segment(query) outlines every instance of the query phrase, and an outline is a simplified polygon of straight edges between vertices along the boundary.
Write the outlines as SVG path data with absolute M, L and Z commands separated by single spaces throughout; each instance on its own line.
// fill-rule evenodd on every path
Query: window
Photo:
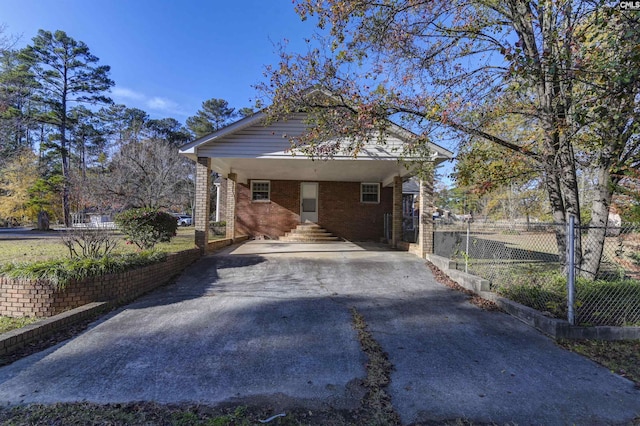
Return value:
M 270 201 L 270 181 L 251 181 L 251 185 L 252 201 Z
M 361 203 L 379 203 L 380 183 L 361 183 Z

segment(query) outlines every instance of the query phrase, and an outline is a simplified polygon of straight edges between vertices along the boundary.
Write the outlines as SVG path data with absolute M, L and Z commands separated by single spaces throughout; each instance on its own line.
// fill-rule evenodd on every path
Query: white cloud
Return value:
M 183 116 L 187 116 L 179 107 L 178 103 L 166 98 L 158 96 L 149 96 L 143 93 L 124 87 L 116 87 L 112 90 L 112 94 L 116 102 L 119 102 L 127 104 L 131 103 L 132 104 L 127 106 L 134 106 L 140 108 L 145 109 L 149 112 L 153 112 L 172 115 Z
M 146 98 L 145 95 L 130 89 L 122 87 L 115 87 L 112 91 L 114 97 L 138 101 L 142 101 Z
M 174 102 L 165 98 L 157 97 L 153 97 L 146 100 L 146 104 L 148 108 L 155 110 L 166 111 L 170 112 L 175 110 L 178 105 Z

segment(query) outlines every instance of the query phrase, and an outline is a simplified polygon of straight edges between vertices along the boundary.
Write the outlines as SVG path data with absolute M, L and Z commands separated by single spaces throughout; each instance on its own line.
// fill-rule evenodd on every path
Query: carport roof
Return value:
M 373 142 L 365 146 L 356 157 L 344 152 L 339 152 L 330 160 L 313 159 L 292 148 L 289 139 L 300 135 L 306 130 L 305 113 L 294 114 L 287 120 L 265 125 L 266 114 L 258 112 L 213 133 L 180 147 L 180 153 L 194 159 L 198 157 L 208 157 L 212 159 L 212 169 L 222 174 L 236 173 L 240 182 L 250 179 L 290 180 L 383 182 L 386 186 L 392 183 L 394 176 L 408 177 L 411 173 L 400 161 L 400 154 L 405 144 L 417 135 L 393 123 L 384 144 Z M 453 153 L 430 142 L 431 160 L 437 164 L 453 157 Z M 423 158 L 404 156 L 404 160 L 418 160 Z

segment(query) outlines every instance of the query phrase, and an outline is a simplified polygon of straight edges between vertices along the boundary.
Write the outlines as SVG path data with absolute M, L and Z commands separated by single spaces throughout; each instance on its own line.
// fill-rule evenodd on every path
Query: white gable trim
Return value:
M 254 115 L 238 121 L 218 131 L 185 145 L 180 148 L 180 153 L 192 157 L 229 158 L 278 159 L 309 159 L 299 150 L 292 150 L 290 138 L 299 136 L 306 131 L 305 117 L 304 113 L 293 114 L 288 120 L 284 120 L 265 126 L 264 121 L 266 117 L 265 113 L 260 112 Z M 416 135 L 392 123 L 388 136 L 384 144 L 378 143 L 374 134 L 371 142 L 365 145 L 356 157 L 345 151 L 336 153 L 332 158 L 339 159 L 372 160 L 397 160 L 401 158 L 406 160 L 419 159 L 419 157 L 402 157 L 403 145 Z M 429 143 L 433 161 L 440 162 L 453 157 L 453 153 L 433 143 Z

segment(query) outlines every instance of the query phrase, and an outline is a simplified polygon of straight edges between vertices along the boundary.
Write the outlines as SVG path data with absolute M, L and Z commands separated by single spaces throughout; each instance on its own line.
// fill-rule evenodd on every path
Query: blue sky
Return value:
M 173 117 L 183 122 L 200 108 L 202 102 L 211 98 L 223 98 L 236 108 L 251 106 L 256 97 L 252 85 L 262 80 L 262 72 L 266 64 L 276 64 L 278 60 L 275 44 L 287 39 L 291 50 L 305 49 L 304 38 L 308 38 L 317 30 L 312 22 L 302 22 L 295 12 L 291 0 L 127 0 L 0 0 L 0 24 L 5 24 L 5 35 L 21 35 L 17 48 L 29 44 L 40 28 L 51 31 L 63 30 L 70 36 L 87 44 L 93 54 L 100 58 L 100 64 L 111 66 L 111 77 L 116 83 L 111 95 L 115 102 L 145 110 L 154 118 Z

